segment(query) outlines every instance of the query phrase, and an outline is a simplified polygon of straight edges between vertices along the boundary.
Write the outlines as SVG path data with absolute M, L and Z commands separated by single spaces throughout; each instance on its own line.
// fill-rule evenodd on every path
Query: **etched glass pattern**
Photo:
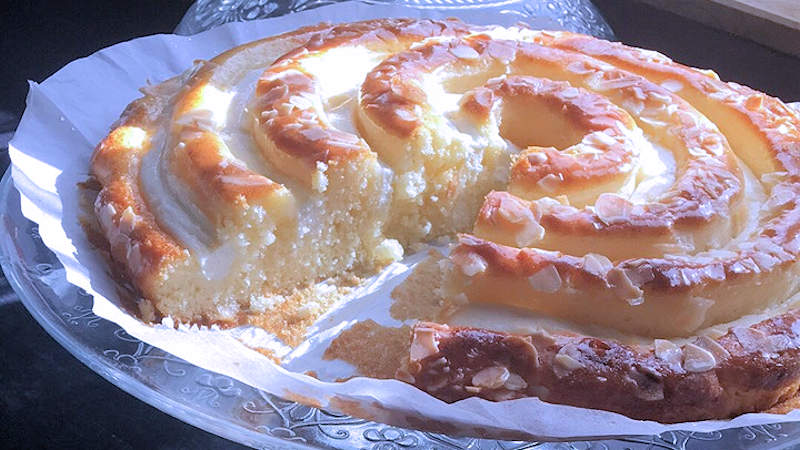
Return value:
M 422 9 L 452 10 L 457 9 L 484 9 L 491 12 L 516 16 L 521 23 L 536 18 L 552 19 L 567 30 L 588 34 L 607 39 L 613 38 L 612 30 L 589 0 L 198 0 L 188 11 L 176 29 L 177 34 L 194 34 L 228 22 L 274 17 L 346 1 L 358 1 L 365 4 L 396 3 Z
M 447 449 L 713 449 L 787 447 L 800 443 L 800 423 L 763 425 L 710 433 L 670 432 L 657 436 L 644 436 L 607 440 L 556 443 L 507 441 L 451 436 L 395 427 L 287 401 L 229 378 L 190 364 L 160 349 L 133 338 L 118 326 L 92 313 L 92 297 L 66 281 L 63 267 L 42 242 L 37 226 L 21 215 L 19 197 L 7 170 L 0 187 L 0 264 L 10 283 L 36 320 L 62 345 L 85 364 L 117 386 L 147 403 L 197 427 L 249 446 L 266 449 L 307 448 L 354 448 L 388 450 L 438 448 Z M 450 9 L 459 8 L 491 8 L 500 13 L 519 16 L 520 21 L 541 17 L 553 19 L 566 29 L 606 38 L 614 38 L 610 28 L 589 0 L 399 0 L 404 4 L 420 8 Z M 228 22 L 272 17 L 327 5 L 343 0 L 200 0 L 192 6 L 176 29 L 178 34 L 193 34 Z M 392 0 L 351 0 L 369 4 L 388 3 Z
M 669 432 L 658 436 L 632 437 L 610 440 L 550 443 L 542 442 L 502 441 L 453 436 L 395 427 L 287 401 L 229 378 L 196 366 L 130 336 L 117 325 L 92 313 L 92 298 L 86 292 L 67 282 L 63 267 L 42 242 L 37 226 L 21 214 L 19 196 L 7 171 L 0 185 L 0 264 L 9 282 L 32 315 L 59 343 L 85 364 L 112 383 L 149 404 L 199 428 L 253 447 L 267 449 L 314 448 L 392 450 L 419 449 L 544 449 L 548 450 L 589 449 L 681 449 L 786 448 L 800 442 L 800 423 L 777 424 L 740 428 L 711 433 Z

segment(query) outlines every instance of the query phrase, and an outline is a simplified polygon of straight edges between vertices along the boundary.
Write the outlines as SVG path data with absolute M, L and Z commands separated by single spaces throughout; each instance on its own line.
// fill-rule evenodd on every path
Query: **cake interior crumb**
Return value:
M 358 322 L 335 338 L 322 356 L 326 360 L 338 359 L 353 364 L 361 376 L 383 379 L 391 379 L 400 366 L 402 359 L 406 356 L 411 334 L 411 328 L 407 326 L 396 328 L 383 326 L 370 319 Z

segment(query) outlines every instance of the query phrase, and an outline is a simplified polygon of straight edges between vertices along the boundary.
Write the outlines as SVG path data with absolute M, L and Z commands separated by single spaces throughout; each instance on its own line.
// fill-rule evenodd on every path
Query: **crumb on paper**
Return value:
M 363 418 L 371 420 L 375 420 L 379 412 L 386 409 L 378 402 L 376 401 L 355 400 L 346 398 L 342 396 L 336 395 L 330 399 L 330 408 L 351 416 L 356 417 Z
M 273 362 L 278 365 L 280 365 L 281 360 L 275 354 L 272 350 L 265 348 L 257 347 L 253 347 L 254 350 L 260 353 L 271 360 Z
M 261 328 L 274 335 L 287 345 L 295 347 L 301 344 L 306 337 L 309 328 L 317 319 L 352 290 L 348 287 L 338 287 L 327 290 L 320 290 L 317 285 L 298 290 L 285 296 L 281 303 L 264 312 L 250 311 L 245 314 L 244 323 Z
M 319 399 L 307 396 L 286 390 L 279 394 L 283 399 L 288 400 L 292 402 L 300 403 L 314 408 L 323 408 L 323 405 L 319 401 Z
M 399 320 L 409 320 L 440 321 L 448 308 L 448 304 L 443 297 L 440 289 L 431 289 L 431 286 L 442 286 L 444 274 L 440 262 L 447 258 L 437 251 L 431 250 L 428 257 L 417 265 L 407 279 L 393 290 L 391 294 L 393 301 L 390 311 L 392 318 Z
M 385 327 L 371 320 L 366 320 L 355 324 L 350 328 L 344 331 L 332 341 L 322 357 L 326 360 L 338 359 L 353 364 L 361 375 L 374 378 L 388 379 L 393 378 L 403 359 L 407 355 L 411 337 L 411 328 L 407 326 L 399 328 Z

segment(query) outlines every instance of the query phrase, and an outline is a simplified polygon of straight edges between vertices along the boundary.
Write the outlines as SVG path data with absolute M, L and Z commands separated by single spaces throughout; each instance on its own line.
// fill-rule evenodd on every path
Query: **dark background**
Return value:
M 81 364 L 46 334 L 9 291 L 3 279 L 0 286 L 0 314 L 0 447 L 9 448 L 236 448 L 240 446 L 180 422 L 121 391 Z M 40 82 L 70 61 L 90 54 L 103 47 L 143 35 L 172 32 L 191 2 L 184 0 L 137 0 L 125 2 L 103 1 L 38 1 L 18 2 L 2 10 L 0 48 L 0 158 L 0 173 L 7 162 L 6 144 L 23 110 L 28 80 Z M 800 101 L 800 59 L 776 52 L 760 45 L 629 0 L 595 0 L 621 41 L 633 45 L 658 50 L 688 65 L 715 69 L 723 79 L 737 81 L 789 101 Z

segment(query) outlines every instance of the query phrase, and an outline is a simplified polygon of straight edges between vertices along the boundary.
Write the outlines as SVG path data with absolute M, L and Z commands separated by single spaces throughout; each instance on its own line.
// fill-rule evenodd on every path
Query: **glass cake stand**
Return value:
M 681 449 L 706 448 L 719 449 L 788 447 L 800 443 L 800 422 L 755 426 L 710 433 L 670 432 L 657 436 L 641 436 L 610 440 L 548 443 L 544 442 L 501 441 L 454 436 L 400 428 L 310 407 L 282 399 L 224 376 L 190 364 L 158 348 L 133 338 L 117 325 L 92 314 L 92 296 L 66 281 L 64 268 L 42 242 L 36 226 L 21 214 L 19 194 L 13 186 L 9 169 L 0 184 L 0 264 L 11 285 L 34 318 L 64 347 L 87 366 L 121 389 L 160 410 L 208 432 L 257 448 L 357 448 L 382 450 L 421 449 Z M 609 27 L 588 0 L 402 0 L 403 4 L 423 8 L 499 8 L 505 13 L 525 18 L 546 17 L 555 20 L 565 28 L 607 38 L 613 36 Z M 226 22 L 275 16 L 334 3 L 334 0 L 296 0 L 277 2 L 270 0 L 200 0 L 191 7 L 175 32 L 192 34 Z M 369 0 L 361 3 L 386 3 L 378 0 Z
M 357 1 L 367 7 L 374 4 L 396 4 L 421 9 L 444 11 L 448 13 L 463 10 L 477 11 L 513 17 L 518 21 L 524 22 L 534 19 L 543 19 L 548 20 L 567 30 L 588 34 L 607 39 L 613 38 L 613 32 L 600 13 L 589 0 L 197 0 L 188 10 L 175 30 L 177 34 L 194 34 L 225 23 L 275 17 L 337 3 Z
M 668 432 L 658 436 L 641 436 L 610 440 L 549 443 L 543 442 L 503 441 L 453 436 L 395 427 L 316 408 L 285 400 L 232 379 L 190 364 L 158 348 L 131 337 L 117 325 L 92 314 L 92 296 L 66 281 L 64 268 L 41 240 L 37 226 L 21 214 L 19 194 L 13 186 L 9 169 L 0 183 L 0 264 L 11 285 L 32 315 L 50 335 L 82 362 L 113 384 L 150 405 L 181 420 L 207 431 L 252 447 L 268 449 L 313 448 L 397 450 L 412 449 L 621 449 L 755 449 L 793 446 L 800 443 L 800 422 L 755 426 L 710 433 Z

